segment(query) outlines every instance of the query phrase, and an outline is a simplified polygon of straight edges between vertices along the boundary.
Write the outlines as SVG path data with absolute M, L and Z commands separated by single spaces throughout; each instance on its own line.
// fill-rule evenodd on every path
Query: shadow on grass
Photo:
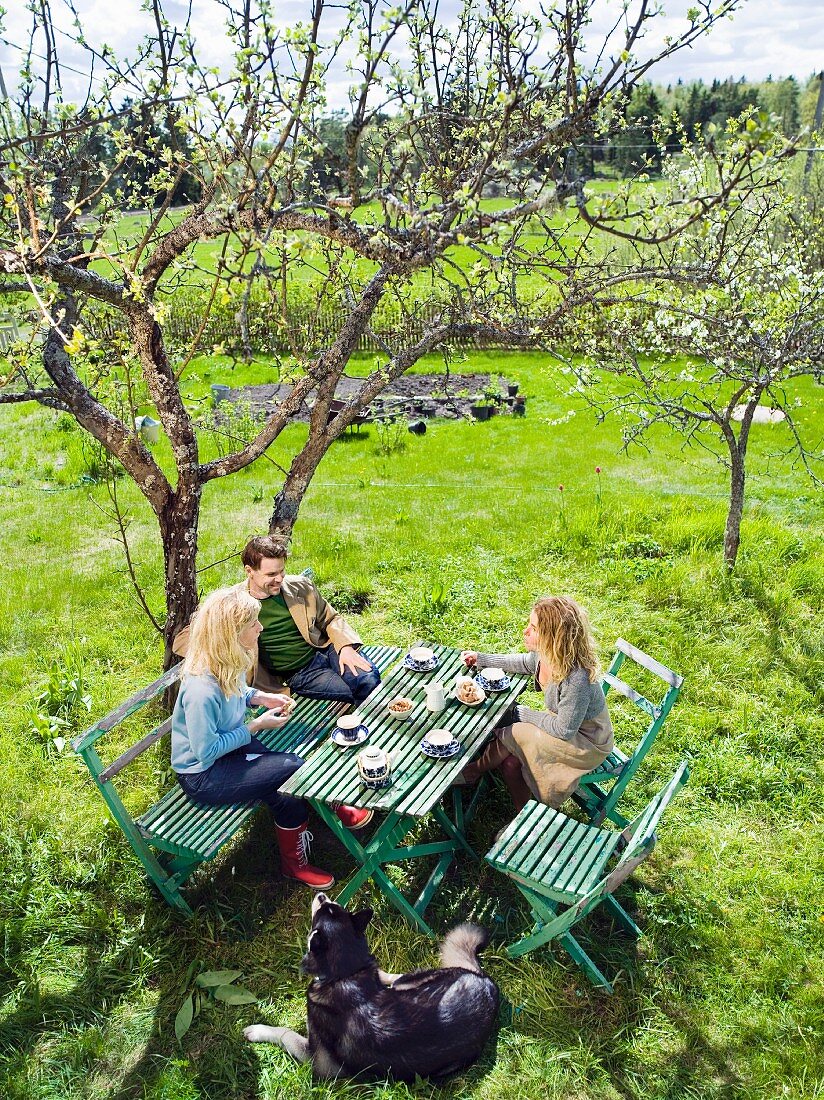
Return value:
M 0 1050 L 11 1070 L 3 1093 L 11 1100 L 30 1100 L 36 1092 L 33 1075 L 50 1072 L 41 1052 L 51 1046 L 50 1058 L 59 1057 L 67 1034 L 74 1033 L 73 1047 L 67 1051 L 76 1090 L 79 1077 L 108 1075 L 110 1100 L 140 1100 L 192 1093 L 216 1100 L 258 1100 L 264 1087 L 259 1053 L 240 1038 L 240 1026 L 261 1014 L 251 1005 L 239 1011 L 208 1004 L 180 1045 L 174 1035 L 174 1016 L 200 969 L 245 968 L 248 982 L 261 997 L 301 1003 L 304 987 L 296 969 L 309 919 L 309 893 L 280 879 L 269 817 L 260 813 L 242 839 L 218 864 L 206 868 L 187 893 L 196 913 L 190 921 L 175 915 L 140 886 L 130 897 L 129 938 L 111 951 L 114 924 L 97 932 L 81 912 L 76 931 L 61 929 L 66 946 L 83 943 L 83 964 L 73 987 L 41 995 L 35 986 L 3 1020 Z M 475 1068 L 436 1091 L 443 1096 L 470 1096 L 499 1065 L 517 1057 L 508 1038 L 524 1035 L 539 1046 L 543 1058 L 570 1058 L 570 1089 L 575 1085 L 576 1037 L 585 1037 L 616 1095 L 636 1100 L 639 1067 L 631 1036 L 645 1032 L 652 1010 L 667 1020 L 670 1034 L 664 1074 L 658 1061 L 655 1096 L 672 1100 L 693 1092 L 703 1080 L 711 1098 L 740 1096 L 747 1088 L 738 1070 L 759 1046 L 757 1028 L 741 1029 L 732 1041 L 718 1039 L 698 996 L 689 999 L 694 964 L 710 962 L 719 973 L 733 970 L 732 943 L 715 934 L 719 914 L 695 911 L 703 903 L 687 898 L 692 913 L 683 914 L 685 899 L 633 879 L 621 886 L 619 899 L 632 915 L 646 909 L 651 940 L 637 942 L 617 931 L 603 906 L 592 912 L 574 933 L 616 986 L 614 998 L 592 988 L 567 956 L 553 944 L 519 960 L 505 960 L 500 949 L 530 929 L 530 913 L 517 889 L 485 863 L 462 858 L 453 865 L 427 915 L 439 934 L 461 920 L 472 919 L 491 927 L 494 945 L 484 967 L 500 982 L 505 999 L 500 1030 Z M 376 905 L 370 938 L 380 963 L 393 970 L 429 965 L 436 945 L 408 926 L 384 896 L 367 887 L 357 901 Z M 154 1012 L 148 1032 L 121 1057 L 116 1053 L 115 1022 L 132 1012 L 141 988 L 150 989 Z M 481 856 L 511 811 L 504 793 L 494 788 L 469 836 Z M 6 983 L 26 972 L 33 931 L 23 921 L 6 924 Z M 342 879 L 352 870 L 350 858 L 331 835 L 317 827 L 316 859 Z M 123 885 L 100 876 L 91 885 L 89 912 L 123 911 Z M 418 889 L 429 867 L 422 861 L 419 868 L 403 865 L 405 891 Z M 660 966 L 679 976 L 662 995 Z M 267 935 L 282 949 L 270 963 Z
M 252 1047 L 239 1037 L 240 1027 L 255 1010 L 253 1005 L 237 1009 L 208 1002 L 180 1044 L 174 1034 L 174 1019 L 199 972 L 211 969 L 245 970 L 243 979 L 261 994 L 257 964 L 245 965 L 257 934 L 281 917 L 290 939 L 304 913 L 308 924 L 308 891 L 280 878 L 276 844 L 268 814 L 260 813 L 238 843 L 196 876 L 185 893 L 195 912 L 190 919 L 170 909 L 127 861 L 122 875 L 103 867 L 73 900 L 74 924 L 64 923 L 43 909 L 43 890 L 31 871 L 15 882 L 14 917 L 2 920 L 3 948 L 0 981 L 7 1006 L 16 992 L 17 1002 L 0 1019 L 0 1095 L 9 1100 L 28 1100 L 41 1093 L 34 1081 L 66 1080 L 65 1096 L 85 1080 L 89 1095 L 104 1094 L 112 1100 L 144 1100 L 147 1096 L 188 1095 L 194 1081 L 203 1096 L 248 1100 L 259 1096 L 259 1061 Z M 75 979 L 56 992 L 43 992 L 43 955 L 48 943 L 55 961 L 72 953 Z M 340 875 L 349 872 L 348 857 L 330 836 L 321 857 Z M 114 860 L 131 860 L 120 840 L 114 841 Z M 130 1044 L 127 1032 L 137 1023 L 141 1038 Z M 151 1022 L 146 1021 L 140 1005 L 152 1002 Z M 65 1095 L 57 1087 L 48 1097 Z M 105 1076 L 106 1088 L 93 1083 Z

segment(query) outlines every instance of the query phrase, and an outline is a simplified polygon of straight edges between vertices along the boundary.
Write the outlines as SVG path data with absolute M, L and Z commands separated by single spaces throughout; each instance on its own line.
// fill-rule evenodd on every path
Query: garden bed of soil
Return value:
M 471 417 L 471 406 L 475 404 L 483 391 L 489 387 L 493 376 L 481 373 L 456 375 L 432 374 L 405 375 L 395 380 L 371 405 L 371 416 L 396 415 L 412 419 L 434 417 L 458 419 Z M 235 403 L 246 402 L 253 413 L 266 415 L 275 411 L 277 406 L 292 390 L 291 384 L 266 384 L 230 388 L 226 400 Z M 344 377 L 340 380 L 334 398 L 344 401 L 349 400 L 363 384 L 363 378 Z M 309 407 L 304 404 L 294 419 L 307 421 L 309 416 Z M 509 411 L 505 385 L 501 390 L 502 410 Z

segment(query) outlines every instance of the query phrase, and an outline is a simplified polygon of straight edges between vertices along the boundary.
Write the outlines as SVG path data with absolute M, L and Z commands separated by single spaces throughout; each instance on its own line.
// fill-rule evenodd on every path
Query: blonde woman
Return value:
M 462 771 L 462 781 L 475 783 L 482 773 L 495 768 L 500 769 L 518 811 L 532 797 L 556 809 L 576 791 L 579 778 L 600 764 L 613 748 L 613 732 L 605 697 L 599 681 L 595 647 L 586 612 L 568 596 L 543 597 L 534 604 L 524 635 L 528 654 L 494 655 L 468 650 L 461 654 L 468 668 L 501 667 L 507 673 L 533 675 L 536 689 L 544 692 L 546 711 L 516 705 L 513 724 L 495 730 L 492 740 L 479 758 Z
M 253 735 L 261 730 L 281 728 L 287 721 L 290 699 L 286 695 L 267 693 L 247 686 L 246 676 L 255 656 L 261 627 L 258 617 L 260 603 L 242 586 L 215 590 L 202 602 L 192 621 L 189 645 L 181 676 L 181 687 L 173 713 L 171 763 L 181 787 L 192 801 L 209 805 L 262 801 L 269 806 L 275 822 L 283 875 L 316 889 L 326 889 L 335 883 L 332 875 L 308 864 L 307 808 L 304 800 L 280 793 L 279 786 L 303 764 L 300 755 L 271 751 Z M 358 829 L 368 822 L 372 812 L 342 806 L 337 810 L 345 826 Z M 248 706 L 269 707 L 261 716 L 244 721 Z

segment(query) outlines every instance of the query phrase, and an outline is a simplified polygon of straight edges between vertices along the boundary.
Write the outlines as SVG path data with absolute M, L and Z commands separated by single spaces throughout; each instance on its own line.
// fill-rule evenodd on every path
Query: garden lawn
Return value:
M 254 1021 L 302 1024 L 305 983 L 298 970 L 309 922 L 309 892 L 281 880 L 265 815 L 192 885 L 195 918 L 183 921 L 157 900 L 79 760 L 52 739 L 83 728 L 158 674 L 162 649 L 131 592 L 102 487 L 82 480 L 95 472 L 95 455 L 68 419 L 41 409 L 2 409 L 3 584 L 0 590 L 0 655 L 5 715 L 0 733 L 2 974 L 0 978 L 0 1095 L 11 1100 L 241 1100 L 336 1096 L 630 1100 L 813 1098 L 824 1094 L 822 732 L 824 547 L 822 495 L 779 454 L 787 442 L 782 425 L 755 425 L 738 572 L 729 578 L 720 563 L 727 491 L 724 472 L 705 451 L 686 451 L 664 430 L 651 436 L 651 451 L 620 455 L 617 428 L 600 426 L 558 389 L 545 356 L 472 355 L 466 369 L 499 371 L 528 395 L 526 418 L 497 417 L 487 424 L 434 422 L 424 437 L 363 432 L 336 442 L 313 482 L 296 527 L 293 568 L 313 567 L 321 588 L 370 641 L 404 645 L 421 638 L 490 650 L 518 648 L 532 599 L 545 592 L 569 592 L 589 608 L 604 663 L 618 635 L 685 675 L 682 696 L 637 778 L 623 812 L 640 807 L 689 751 L 692 778 L 663 821 L 658 847 L 617 895 L 646 933 L 637 945 L 620 936 L 600 910 L 580 926 L 587 949 L 615 982 L 614 997 L 595 991 L 563 953 L 551 948 L 511 961 L 502 948 L 529 925 L 516 893 L 487 866 L 461 862 L 431 908 L 438 930 L 473 915 L 494 931 L 484 962 L 506 998 L 499 1033 L 480 1064 L 445 1087 L 317 1083 L 276 1048 L 246 1045 L 241 1028 Z M 199 558 L 204 591 L 240 577 L 238 560 L 221 561 L 265 527 L 280 474 L 265 459 L 238 476 L 209 484 L 204 499 Z M 358 900 L 376 906 L 371 941 L 382 966 L 397 971 L 434 963 L 435 947 L 367 888 Z M 258 1005 L 207 1004 L 180 1043 L 174 1036 L 174 1017 L 199 972 L 236 969 Z M 154 610 L 162 611 L 161 556 L 152 518 L 134 488 L 121 482 L 137 569 Z M 125 798 L 136 813 L 168 783 L 168 747 L 160 747 L 126 772 Z M 482 853 L 509 812 L 503 792 L 494 790 L 470 837 Z M 316 823 L 315 857 L 343 879 L 352 867 L 343 849 Z M 799 390 L 818 438 L 824 426 L 820 390 Z M 274 461 L 286 464 L 293 427 L 271 450 Z M 630 719 L 615 705 L 619 744 Z M 61 711 L 67 727 L 48 722 L 47 709 Z

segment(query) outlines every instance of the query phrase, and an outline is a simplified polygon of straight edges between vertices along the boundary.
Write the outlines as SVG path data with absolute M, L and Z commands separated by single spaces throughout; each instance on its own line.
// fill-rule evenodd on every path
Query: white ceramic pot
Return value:
M 363 783 L 370 788 L 378 789 L 387 786 L 391 781 L 392 762 L 387 753 L 379 748 L 371 747 L 363 750 L 358 754 L 357 765 L 360 777 Z

